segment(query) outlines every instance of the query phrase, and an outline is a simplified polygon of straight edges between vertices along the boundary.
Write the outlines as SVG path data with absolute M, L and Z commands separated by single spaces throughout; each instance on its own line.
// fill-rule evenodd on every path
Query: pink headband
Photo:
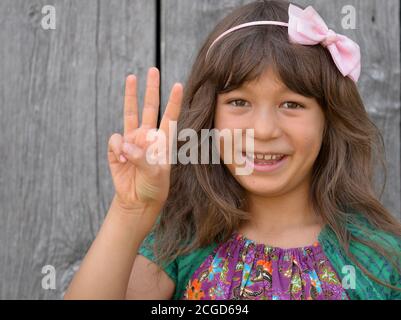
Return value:
M 345 36 L 340 34 L 336 34 L 333 30 L 330 30 L 322 19 L 312 6 L 309 6 L 304 10 L 290 3 L 289 8 L 289 23 L 274 21 L 256 21 L 242 24 L 232 28 L 223 33 L 212 43 L 207 52 L 206 60 L 211 49 L 221 38 L 234 31 L 247 27 L 258 25 L 275 25 L 288 27 L 288 31 L 290 42 L 305 45 L 313 45 L 320 44 L 328 49 L 337 67 L 344 77 L 349 76 L 354 82 L 358 81 L 361 71 L 361 57 L 359 45 L 352 40 Z

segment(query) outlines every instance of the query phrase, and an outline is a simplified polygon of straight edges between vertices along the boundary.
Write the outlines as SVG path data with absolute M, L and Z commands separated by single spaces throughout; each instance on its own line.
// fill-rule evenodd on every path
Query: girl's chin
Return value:
M 246 181 L 242 180 L 243 178 L 239 180 L 239 182 L 244 189 L 249 193 L 261 196 L 276 196 L 280 195 L 283 191 L 284 187 L 283 189 L 284 184 L 282 182 L 280 183 L 256 183 L 255 178 L 250 181 Z

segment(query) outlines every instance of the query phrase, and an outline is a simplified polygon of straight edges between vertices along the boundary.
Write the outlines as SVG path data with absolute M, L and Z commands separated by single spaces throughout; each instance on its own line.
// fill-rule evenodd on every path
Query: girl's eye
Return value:
M 243 104 L 239 105 L 232 105 L 233 102 L 245 102 L 246 104 L 246 101 L 241 99 L 236 99 L 238 100 L 232 100 L 227 103 L 230 104 L 235 107 L 244 107 L 244 106 Z
M 238 107 L 246 107 L 245 103 L 247 103 L 247 101 L 240 99 L 235 99 L 237 100 L 232 100 L 227 103 L 231 105 L 231 106 Z M 284 108 L 292 109 L 295 109 L 304 108 L 303 105 L 301 105 L 295 102 L 288 101 L 284 103 L 283 106 L 288 106 Z M 233 104 L 234 103 L 236 104 Z M 240 104 L 237 104 L 238 103 Z
M 301 108 L 305 108 L 303 106 L 295 102 L 286 102 L 282 105 L 287 105 L 288 107 L 286 108 L 291 109 L 298 109 L 297 107 Z

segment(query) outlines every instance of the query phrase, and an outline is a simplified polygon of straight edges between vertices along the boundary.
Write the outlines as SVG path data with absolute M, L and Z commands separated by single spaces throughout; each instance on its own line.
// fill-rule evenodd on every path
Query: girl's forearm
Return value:
M 125 299 L 126 292 L 130 275 L 137 252 L 141 244 L 147 233 L 136 227 L 140 225 L 141 214 L 153 214 L 145 211 L 152 209 L 144 209 L 139 212 L 134 213 L 125 211 L 117 202 L 114 198 L 101 228 L 73 279 L 63 299 Z

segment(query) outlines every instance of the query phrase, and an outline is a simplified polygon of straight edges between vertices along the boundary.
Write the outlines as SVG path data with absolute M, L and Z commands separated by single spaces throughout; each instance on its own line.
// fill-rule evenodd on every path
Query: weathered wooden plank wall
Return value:
M 156 64 L 156 0 L 1 0 L 0 5 L 0 149 L 0 212 L 2 220 L 0 227 L 0 299 L 59 299 L 100 227 L 114 191 L 107 164 L 107 142 L 111 133 L 122 130 L 122 109 L 124 76 L 131 71 L 140 76 L 139 98 L 142 102 L 147 68 Z M 370 114 L 381 129 L 385 138 L 389 171 L 383 202 L 390 211 L 400 217 L 400 42 L 399 0 L 357 0 L 302 0 L 295 3 L 313 5 L 333 29 L 341 30 L 341 8 L 345 5 L 354 5 L 357 13 L 357 30 L 342 30 L 361 45 L 363 54 L 363 72 L 359 85 Z M 161 5 L 161 40 L 162 110 L 165 105 L 171 87 L 175 81 L 185 82 L 198 47 L 219 19 L 235 6 L 252 1 L 226 0 L 162 0 Z M 55 5 L 57 24 L 57 30 L 43 30 L 40 25 L 41 9 L 45 5 Z M 42 266 L 54 265 L 56 272 L 56 290 L 42 290 Z
M 1 181 L 0 198 L 0 210 L 2 221 L 0 227 L 0 299 L 59 299 L 100 227 L 114 191 L 107 163 L 107 145 L 109 136 L 114 132 L 122 132 L 123 94 L 125 75 L 131 72 L 141 75 L 140 87 L 142 100 L 147 67 L 155 65 L 155 30 L 156 8 L 154 0 L 53 0 L 1 0 L 0 5 L 0 100 L 1 155 L 0 176 Z M 40 22 L 43 16 L 41 10 L 44 5 L 53 5 L 56 10 L 56 30 L 43 30 Z M 42 290 L 42 267 L 49 264 L 54 266 L 56 271 L 56 290 Z

